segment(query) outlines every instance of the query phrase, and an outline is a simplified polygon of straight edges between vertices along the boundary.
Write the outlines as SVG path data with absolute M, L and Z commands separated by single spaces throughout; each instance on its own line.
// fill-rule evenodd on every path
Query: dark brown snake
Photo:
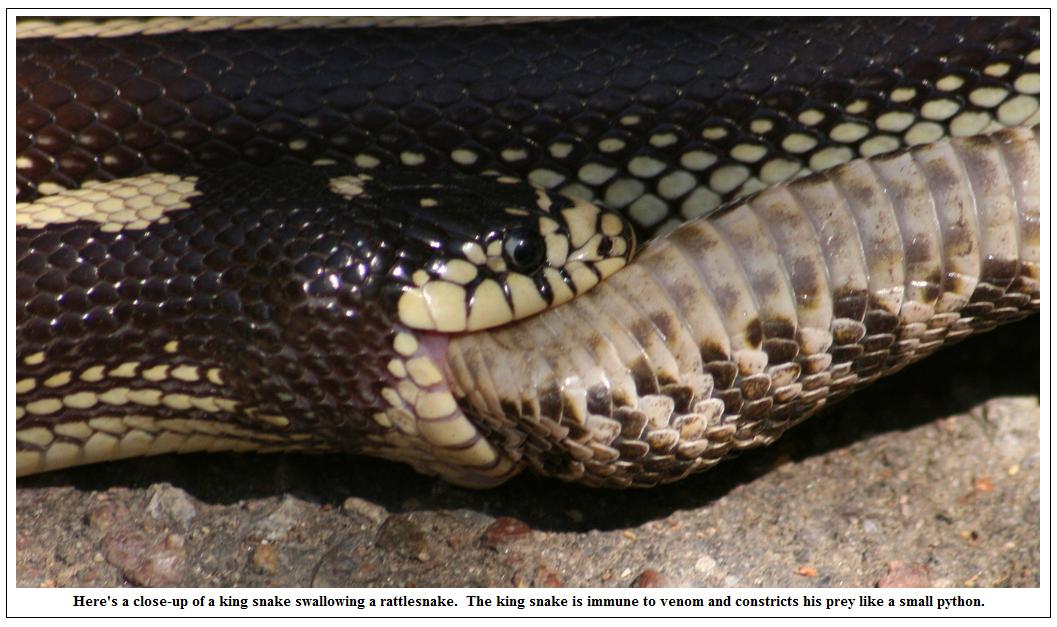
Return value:
M 17 64 L 17 458 L 20 475 L 136 455 L 209 450 L 340 450 L 400 460 L 463 485 L 495 486 L 524 469 L 600 487 L 648 486 L 680 479 L 741 450 L 767 444 L 826 404 L 972 333 L 1030 315 L 1039 309 L 1039 20 L 987 17 L 737 21 L 647 19 L 382 28 L 297 22 L 109 21 L 21 24 Z

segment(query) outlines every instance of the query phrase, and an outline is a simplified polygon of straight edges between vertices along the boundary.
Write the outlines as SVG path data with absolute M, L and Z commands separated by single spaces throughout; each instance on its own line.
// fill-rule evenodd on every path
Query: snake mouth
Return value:
M 413 329 L 450 333 L 473 332 L 501 326 L 533 316 L 544 310 L 561 305 L 592 289 L 628 263 L 635 251 L 635 234 L 631 225 L 616 213 L 596 204 L 513 181 L 496 184 L 503 193 L 529 195 L 536 206 L 508 207 L 501 212 L 509 224 L 486 234 L 481 241 L 467 241 L 454 253 L 434 257 L 412 276 L 412 284 L 404 287 L 397 304 L 401 324 Z
M 393 358 L 388 367 L 389 377 L 380 394 L 388 405 L 386 410 L 375 414 L 374 419 L 385 431 L 370 447 L 371 452 L 380 456 L 410 464 L 421 472 L 439 475 L 458 485 L 474 488 L 495 487 L 520 472 L 523 466 L 514 462 L 505 450 L 494 445 L 489 433 L 479 428 L 479 423 L 470 418 L 456 398 L 459 393 L 455 388 L 445 363 L 453 335 L 426 331 L 402 331 L 397 334 L 394 347 L 402 358 Z

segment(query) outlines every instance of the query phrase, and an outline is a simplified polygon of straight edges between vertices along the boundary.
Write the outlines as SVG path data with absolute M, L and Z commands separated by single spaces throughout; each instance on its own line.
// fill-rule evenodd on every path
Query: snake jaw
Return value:
M 628 263 L 635 251 L 635 229 L 620 215 L 597 204 L 558 193 L 553 194 L 517 179 L 503 177 L 474 183 L 460 179 L 448 183 L 449 196 L 430 186 L 428 192 L 431 209 L 452 211 L 464 205 L 473 205 L 498 226 L 485 233 L 467 234 L 465 226 L 445 222 L 441 227 L 454 242 L 442 248 L 425 266 L 410 273 L 408 284 L 404 285 L 395 306 L 402 324 L 413 329 L 450 333 L 471 332 L 503 326 L 564 303 L 588 291 Z
M 506 452 L 496 447 L 466 414 L 458 403 L 445 365 L 449 336 L 441 333 L 401 331 L 395 335 L 394 346 L 399 356 L 391 360 L 387 368 L 390 377 L 380 393 L 389 408 L 374 415 L 375 422 L 386 430 L 380 437 L 372 437 L 379 446 L 370 448 L 370 452 L 386 458 L 407 463 L 424 473 L 438 475 L 455 484 L 471 488 L 489 488 L 500 484 L 520 472 L 524 466 L 513 461 Z

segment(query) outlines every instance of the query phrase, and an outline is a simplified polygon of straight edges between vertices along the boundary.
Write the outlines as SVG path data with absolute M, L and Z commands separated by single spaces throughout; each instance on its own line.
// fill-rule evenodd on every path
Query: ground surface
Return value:
M 22 586 L 554 586 L 719 586 L 1038 586 L 1040 581 L 1039 476 L 1039 323 L 1037 318 L 965 342 L 862 392 L 787 434 L 776 446 L 744 456 L 682 483 L 648 491 L 596 491 L 527 476 L 488 493 L 462 490 L 385 462 L 345 457 L 251 456 L 171 456 L 73 469 L 17 482 L 17 585 Z

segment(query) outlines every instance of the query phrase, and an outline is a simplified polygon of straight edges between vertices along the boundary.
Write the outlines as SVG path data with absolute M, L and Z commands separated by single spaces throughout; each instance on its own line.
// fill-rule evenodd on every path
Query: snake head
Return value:
M 331 354 L 336 368 L 351 363 L 358 371 L 376 371 L 373 388 L 357 393 L 344 389 L 345 398 L 367 399 L 369 407 L 353 406 L 346 414 L 360 413 L 361 419 L 352 423 L 365 430 L 339 436 L 360 451 L 412 464 L 422 472 L 441 475 L 460 485 L 478 487 L 494 486 L 520 471 L 524 466 L 507 454 L 472 417 L 464 414 L 453 394 L 446 361 L 447 346 L 453 337 L 504 325 L 536 314 L 588 291 L 625 265 L 635 251 L 634 230 L 619 216 L 597 205 L 546 191 L 510 177 L 446 173 L 373 170 L 366 174 L 346 175 L 330 180 L 331 191 L 348 197 L 357 220 L 370 227 L 369 233 L 354 225 L 342 230 L 344 241 L 355 248 L 366 270 L 359 288 L 351 282 L 348 295 L 356 315 L 343 319 L 355 331 L 318 345 L 321 353 Z M 319 309 L 290 317 L 285 329 L 289 332 L 303 325 L 306 338 L 318 333 L 310 320 L 327 316 Z M 383 302 L 392 307 L 380 315 L 368 297 L 372 282 L 382 284 Z M 389 342 L 350 356 L 351 351 L 380 336 Z M 387 316 L 393 316 L 392 325 L 370 327 Z
M 405 182 L 390 187 L 382 194 L 388 203 L 418 208 L 411 226 L 404 230 L 405 237 L 430 246 L 419 268 L 411 270 L 397 302 L 399 320 L 409 328 L 445 332 L 477 331 L 522 319 L 567 301 L 587 291 L 624 266 L 635 251 L 634 229 L 618 214 L 586 201 L 551 193 L 514 178 L 501 176 L 457 176 L 441 182 Z M 385 182 L 372 178 L 367 185 L 381 185 Z

